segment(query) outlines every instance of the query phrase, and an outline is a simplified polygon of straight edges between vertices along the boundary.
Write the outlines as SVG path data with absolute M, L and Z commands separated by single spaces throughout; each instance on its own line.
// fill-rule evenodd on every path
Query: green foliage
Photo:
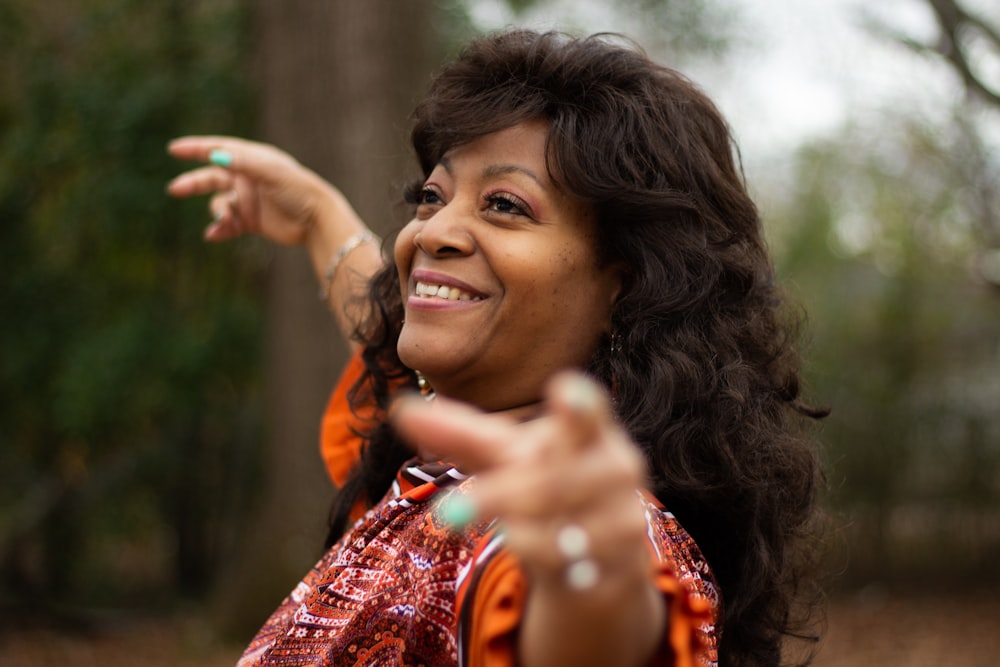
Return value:
M 991 564 L 1000 552 L 1000 524 L 995 510 L 1000 504 L 1000 388 L 995 379 L 1000 371 L 998 288 L 970 270 L 984 235 L 982 198 L 992 196 L 988 191 L 977 193 L 966 171 L 969 158 L 967 125 L 960 116 L 952 126 L 936 129 L 896 114 L 872 126 L 850 127 L 836 138 L 804 148 L 799 154 L 792 192 L 779 216 L 781 272 L 808 305 L 811 337 L 808 353 L 813 394 L 834 410 L 821 434 L 828 453 L 833 508 L 847 519 L 844 529 L 851 542 L 849 578 L 924 581 L 928 574 L 941 583 L 997 576 Z M 982 163 L 982 182 L 995 183 L 1000 163 Z
M 193 130 L 244 134 L 249 127 L 242 38 L 245 18 L 236 1 L 209 2 L 118 0 L 37 3 L 23 0 L 0 4 L 0 265 L 0 459 L 0 567 L 9 600 L 121 602 L 125 593 L 202 585 L 209 577 L 245 482 L 256 445 L 256 410 L 246 402 L 256 384 L 260 323 L 256 301 L 257 266 L 241 246 L 209 247 L 200 242 L 198 221 L 206 216 L 204 202 L 169 202 L 163 186 L 181 168 L 164 153 L 168 139 Z
M 736 35 L 740 12 L 733 4 L 711 0 L 620 0 L 612 6 L 602 0 L 506 0 L 504 4 L 518 23 L 545 29 L 558 29 L 581 35 L 597 32 L 618 31 L 635 40 L 652 54 L 675 65 L 696 57 L 719 57 L 727 51 Z M 459 9 L 477 4 L 466 0 L 449 0 L 450 7 Z M 614 16 L 615 27 L 609 29 L 607 23 L 609 16 Z

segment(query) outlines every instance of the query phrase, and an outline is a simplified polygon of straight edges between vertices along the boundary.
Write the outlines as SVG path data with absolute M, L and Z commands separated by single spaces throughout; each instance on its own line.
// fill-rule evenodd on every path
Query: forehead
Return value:
M 446 151 L 433 168 L 441 167 L 452 174 L 459 166 L 472 165 L 478 167 L 481 177 L 487 178 L 519 173 L 533 179 L 545 187 L 561 190 L 559 180 L 552 172 L 549 141 L 550 124 L 539 120 L 525 122 L 477 137 L 467 142 L 453 146 Z
M 549 129 L 549 124 L 543 121 L 527 121 L 502 129 L 477 136 L 461 143 L 454 144 L 445 150 L 438 162 L 453 161 L 456 157 L 485 152 L 501 156 L 506 155 L 528 159 L 544 161 L 547 149 Z

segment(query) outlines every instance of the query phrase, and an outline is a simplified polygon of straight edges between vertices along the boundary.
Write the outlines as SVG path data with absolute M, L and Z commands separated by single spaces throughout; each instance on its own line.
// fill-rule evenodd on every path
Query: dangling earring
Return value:
M 616 331 L 612 331 L 610 335 L 610 351 L 613 357 L 622 352 L 623 341 L 621 335 Z
M 415 373 L 419 390 L 422 396 L 423 396 L 428 400 L 434 399 L 435 395 L 434 389 L 424 375 L 419 371 L 415 369 Z

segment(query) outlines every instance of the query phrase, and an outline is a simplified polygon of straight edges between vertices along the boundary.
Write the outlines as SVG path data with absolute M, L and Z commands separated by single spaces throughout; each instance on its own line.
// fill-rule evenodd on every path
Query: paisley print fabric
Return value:
M 263 665 L 436 666 L 459 665 L 459 592 L 472 602 L 467 607 L 481 616 L 490 614 L 490 607 L 476 603 L 478 574 L 490 568 L 496 555 L 504 554 L 501 535 L 486 521 L 475 523 L 456 530 L 445 523 L 439 513 L 440 501 L 450 493 L 465 493 L 475 482 L 443 463 L 427 464 L 414 460 L 403 466 L 387 496 L 363 517 L 320 560 L 266 622 L 240 659 L 240 667 Z M 706 565 L 692 540 L 669 514 L 661 510 L 649 496 L 641 496 L 649 518 L 651 548 L 661 562 L 666 562 L 699 608 L 717 612 L 719 600 Z M 696 624 L 698 665 L 713 665 L 717 632 L 710 620 L 718 614 L 706 612 Z M 464 631 L 468 642 L 477 640 Z
M 243 655 L 238 665 L 457 665 L 455 633 L 455 584 L 458 574 L 486 527 L 469 526 L 465 531 L 452 531 L 427 501 L 436 496 L 441 489 L 461 481 L 465 477 L 450 467 L 432 464 L 423 468 L 415 461 L 403 468 L 387 497 L 350 529 L 341 541 L 330 549 L 267 621 Z

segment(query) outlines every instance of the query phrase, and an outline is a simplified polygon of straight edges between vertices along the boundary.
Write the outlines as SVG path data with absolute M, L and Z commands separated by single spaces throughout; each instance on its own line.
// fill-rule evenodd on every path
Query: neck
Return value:
M 440 394 L 450 400 L 463 402 L 490 415 L 505 418 L 520 423 L 532 420 L 542 415 L 543 407 L 542 401 L 537 400 L 508 407 L 486 407 L 451 395 Z M 420 392 L 430 402 L 439 394 L 433 390 Z
M 538 417 L 542 414 L 542 404 L 540 400 L 529 403 L 495 411 L 491 413 L 497 415 L 505 417 L 517 422 L 523 422 L 530 421 Z

